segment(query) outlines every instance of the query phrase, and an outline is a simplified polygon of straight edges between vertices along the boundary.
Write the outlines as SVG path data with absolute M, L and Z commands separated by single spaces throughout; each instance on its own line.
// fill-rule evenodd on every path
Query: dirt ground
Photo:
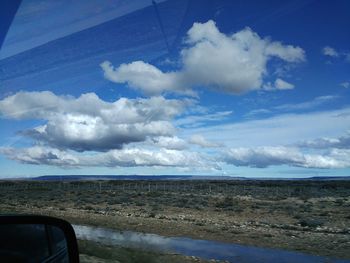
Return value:
M 62 188 L 45 186 L 41 187 L 20 187 L 16 189 L 9 187 L 0 187 L 0 196 L 2 201 L 0 205 L 0 213 L 32 213 L 56 216 L 64 218 L 73 223 L 108 227 L 119 230 L 129 230 L 141 232 L 153 233 L 165 236 L 181 236 L 249 245 L 298 251 L 312 254 L 346 259 L 350 259 L 350 186 L 348 182 L 337 182 L 330 185 L 326 183 L 314 184 L 303 183 L 303 191 L 296 191 L 288 184 L 288 194 L 284 194 L 286 183 L 282 182 L 271 187 L 264 185 L 263 195 L 248 194 L 262 185 L 251 184 L 245 194 L 229 191 L 212 191 L 208 193 L 188 190 L 183 192 L 161 191 L 144 191 L 139 190 L 120 191 L 111 189 L 87 190 L 82 187 L 78 189 L 71 187 Z

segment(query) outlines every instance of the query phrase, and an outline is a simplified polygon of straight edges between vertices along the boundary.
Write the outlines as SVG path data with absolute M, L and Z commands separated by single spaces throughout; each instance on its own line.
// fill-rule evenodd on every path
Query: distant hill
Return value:
M 244 177 L 222 176 L 216 176 L 204 175 L 200 176 L 194 175 L 46 175 L 44 176 L 35 177 L 29 178 L 23 178 L 24 180 L 45 181 L 76 181 L 99 180 L 154 180 L 152 181 L 159 180 L 289 180 L 293 181 L 304 180 L 320 181 L 341 180 L 350 180 L 350 176 L 332 177 L 333 176 L 322 177 L 318 176 L 314 177 L 302 178 L 248 178 Z
M 338 180 L 350 180 L 350 176 L 323 176 L 325 177 L 319 176 L 314 176 L 316 177 L 304 178 L 301 180 L 310 180 L 321 181 Z
M 52 181 L 74 181 L 97 180 L 231 180 L 235 179 L 244 180 L 245 178 L 225 176 L 205 176 L 183 175 L 61 175 L 48 175 L 46 176 L 42 176 L 30 178 L 29 180 Z

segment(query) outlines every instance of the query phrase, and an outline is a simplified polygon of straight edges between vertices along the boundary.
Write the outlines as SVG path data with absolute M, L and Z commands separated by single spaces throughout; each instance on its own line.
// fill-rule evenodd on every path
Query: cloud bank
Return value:
M 230 149 L 226 152 L 223 159 L 226 163 L 235 165 L 236 166 L 244 166 L 260 168 L 264 168 L 275 165 L 285 165 L 297 167 L 312 168 L 346 168 L 350 167 L 350 150 L 332 149 L 329 153 L 321 155 L 322 154 L 307 154 L 303 153 L 298 149 L 289 147 L 278 146 L 274 147 L 243 148 Z
M 172 123 L 172 119 L 183 112 L 193 102 L 189 100 L 171 100 L 160 97 L 154 97 L 147 99 L 132 99 L 122 98 L 112 102 L 103 101 L 93 93 L 84 94 L 77 98 L 66 96 L 58 96 L 48 91 L 42 92 L 19 92 L 0 101 L 0 113 L 2 117 L 21 120 L 26 119 L 45 120 L 46 124 L 28 130 L 20 131 L 22 135 L 33 138 L 37 142 L 44 143 L 59 149 L 68 149 L 78 151 L 105 151 L 122 148 L 126 144 L 144 141 L 148 138 L 163 136 L 174 136 L 176 129 Z
M 196 134 L 194 135 L 192 135 L 189 140 L 189 143 L 194 144 L 200 146 L 204 148 L 215 148 L 220 147 L 223 145 L 218 143 L 217 143 L 210 141 L 209 141 L 202 136 L 203 135 Z
M 306 148 L 319 149 L 337 148 L 338 149 L 350 149 L 350 131 L 347 131 L 349 132 L 345 135 L 338 138 L 330 138 L 324 137 L 326 138 L 320 138 L 312 140 L 308 140 L 298 144 L 298 146 Z
M 189 168 L 202 170 L 221 169 L 214 161 L 207 157 L 198 153 L 194 152 L 164 149 L 152 150 L 147 149 L 129 148 L 85 155 L 77 154 L 57 149 L 47 147 L 36 146 L 22 149 L 8 148 L 0 148 L 0 152 L 9 158 L 25 164 L 48 165 L 71 168 L 92 167 L 170 167 Z

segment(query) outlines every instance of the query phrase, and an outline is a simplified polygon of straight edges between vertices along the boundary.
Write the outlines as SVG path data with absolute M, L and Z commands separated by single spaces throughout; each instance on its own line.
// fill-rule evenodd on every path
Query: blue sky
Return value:
M 31 176 L 53 174 L 194 174 L 269 177 L 346 176 L 350 170 L 350 33 L 350 19 L 347 13 L 350 7 L 349 1 L 246 1 L 239 3 L 232 1 L 156 1 L 159 14 L 150 1 L 52 1 L 24 0 L 18 11 L 0 52 L 0 139 L 0 177 Z

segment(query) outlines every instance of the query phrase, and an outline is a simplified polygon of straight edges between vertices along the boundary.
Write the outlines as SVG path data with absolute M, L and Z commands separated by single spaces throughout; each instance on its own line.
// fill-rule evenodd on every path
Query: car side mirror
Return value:
M 0 262 L 50 262 L 54 263 L 58 262 L 79 263 L 79 255 L 76 237 L 74 230 L 70 223 L 64 220 L 52 217 L 31 215 L 6 215 L 0 217 Z

